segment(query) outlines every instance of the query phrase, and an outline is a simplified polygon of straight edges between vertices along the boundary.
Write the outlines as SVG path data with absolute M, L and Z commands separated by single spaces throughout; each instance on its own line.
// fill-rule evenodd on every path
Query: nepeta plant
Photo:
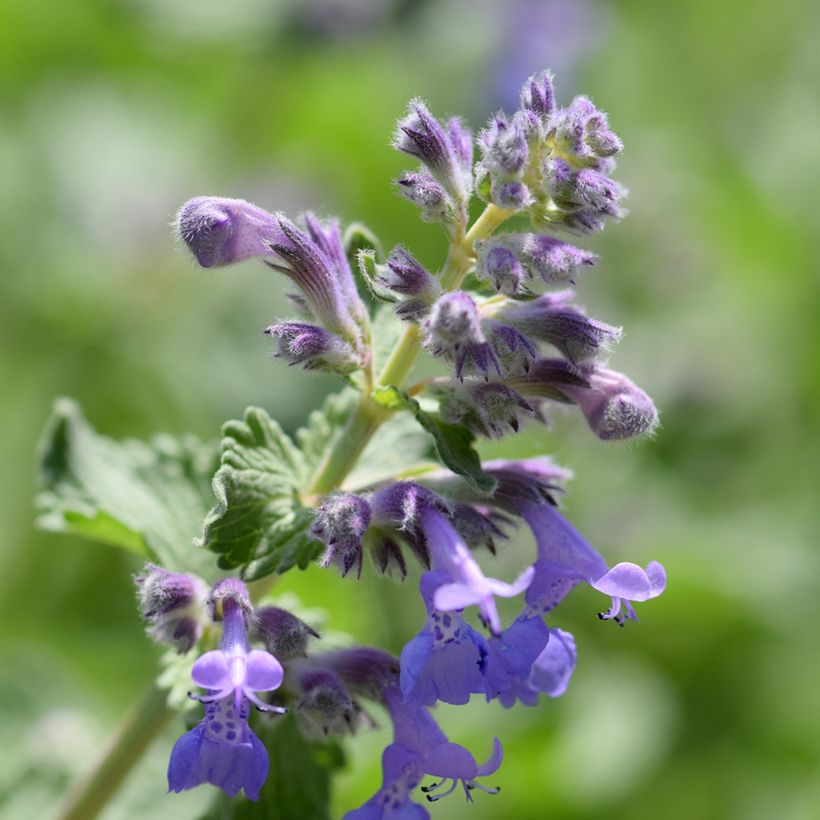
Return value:
M 637 619 L 633 605 L 660 595 L 667 580 L 661 564 L 608 563 L 559 511 L 558 502 L 569 474 L 546 457 L 481 463 L 475 437 L 502 438 L 530 423 L 544 423 L 556 404 L 575 405 L 597 438 L 614 441 L 648 435 L 658 423 L 655 407 L 645 392 L 605 363 L 621 329 L 585 316 L 569 287 L 597 257 L 561 237 L 590 233 L 621 217 L 624 189 L 611 178 L 621 143 L 602 112 L 585 96 L 558 108 L 549 72 L 528 79 L 516 113 L 495 115 L 475 139 L 462 119 L 437 120 L 421 100 L 412 100 L 396 127 L 393 146 L 419 163 L 396 181 L 397 190 L 447 233 L 450 249 L 439 270 L 428 270 L 402 245 L 384 256 L 369 231 L 304 214 L 296 222 L 241 200 L 201 196 L 181 206 L 175 227 L 199 265 L 212 269 L 256 257 L 290 282 L 295 316 L 268 326 L 276 356 L 290 364 L 337 374 L 348 383 L 290 439 L 261 408 L 225 425 L 215 472 L 209 448 L 191 440 L 113 443 L 90 430 L 72 405 L 60 404 L 44 444 L 43 524 L 123 545 L 151 559 L 136 580 L 140 612 L 152 637 L 171 648 L 160 685 L 171 686 L 170 705 L 180 709 L 179 683 L 196 686 L 188 731 L 169 749 L 168 788 L 176 793 L 206 783 L 256 801 L 276 774 L 269 757 L 285 737 L 289 756 L 367 726 L 366 701 L 382 705 L 393 725 L 393 739 L 382 755 L 382 783 L 364 805 L 347 813 L 352 820 L 429 816 L 418 795 L 433 803 L 456 790 L 496 792 L 483 781 L 501 766 L 502 742 L 488 737 L 489 758 L 482 763 L 445 735 L 430 711 L 439 701 L 464 705 L 475 695 L 509 708 L 565 693 L 577 662 L 574 637 L 556 624 L 554 611 L 575 585 L 587 584 L 610 600 L 598 617 L 618 623 Z M 370 569 L 403 580 L 420 569 L 419 591 L 426 614 L 398 658 L 376 647 L 325 648 L 308 619 L 266 600 L 274 576 L 316 560 L 354 582 Z M 480 565 L 521 522 L 532 531 L 537 549 L 516 578 L 491 578 Z M 412 383 L 413 366 L 422 353 L 440 360 L 439 375 Z M 328 773 L 309 754 L 296 777 L 320 779 Z M 519 613 L 509 622 L 498 609 L 498 598 L 517 599 Z M 310 803 L 286 816 L 324 816 L 327 807 Z M 477 196 L 486 206 L 471 225 L 470 206 Z M 191 538 L 203 518 L 201 537 L 191 546 Z

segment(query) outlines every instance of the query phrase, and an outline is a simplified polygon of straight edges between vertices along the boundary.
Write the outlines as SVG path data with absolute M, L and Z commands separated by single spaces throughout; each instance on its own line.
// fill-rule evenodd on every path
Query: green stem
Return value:
M 93 820 L 119 788 L 133 767 L 140 759 L 150 744 L 174 714 L 166 705 L 166 694 L 153 684 L 129 714 L 89 775 L 76 783 L 67 795 L 57 815 L 57 820 Z
M 321 495 L 339 487 L 354 466 L 375 431 L 391 414 L 371 399 L 367 393 L 363 393 L 360 402 L 334 446 L 320 464 L 306 491 L 307 495 Z M 446 291 L 458 289 L 474 257 L 474 245 L 477 240 L 485 238 L 514 213 L 489 204 L 470 229 L 460 240 L 452 242 L 440 278 L 441 287 Z M 421 351 L 421 330 L 418 324 L 412 324 L 406 328 L 377 378 L 377 386 L 393 385 L 401 387 L 409 376 Z

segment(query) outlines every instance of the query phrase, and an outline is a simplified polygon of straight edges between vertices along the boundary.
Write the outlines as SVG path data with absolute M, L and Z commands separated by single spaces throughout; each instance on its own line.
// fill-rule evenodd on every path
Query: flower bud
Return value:
M 399 193 L 412 202 L 422 210 L 422 219 L 427 222 L 453 222 L 456 217 L 456 210 L 452 199 L 443 186 L 430 175 L 425 173 L 407 171 L 396 180 Z
M 296 674 L 301 695 L 295 708 L 297 719 L 307 738 L 323 740 L 330 736 L 340 736 L 350 733 L 353 729 L 359 710 L 340 678 L 334 672 L 309 668 Z
M 393 655 L 380 649 L 363 646 L 349 648 L 314 656 L 315 664 L 335 672 L 352 694 L 375 700 L 381 700 L 384 688 L 398 684 L 400 669 L 399 660 Z
M 491 438 L 501 438 L 509 432 L 517 432 L 525 421 L 535 417 L 536 409 L 513 389 L 504 384 L 496 382 L 485 383 L 473 381 L 458 385 L 453 385 L 436 391 L 440 398 L 440 411 L 443 419 L 451 423 L 462 424 L 476 434 Z
M 527 292 L 523 284 L 525 273 L 520 261 L 515 252 L 509 248 L 492 240 L 486 240 L 476 244 L 478 255 L 476 263 L 476 276 L 480 279 L 489 279 L 498 291 L 511 295 L 521 295 Z
M 487 377 L 491 365 L 500 373 L 498 364 L 483 333 L 476 305 L 471 296 L 462 290 L 445 294 L 436 301 L 424 323 L 425 337 L 424 343 L 434 356 L 440 356 L 455 363 L 456 376 L 461 379 L 466 367 L 468 372 L 478 372 Z
M 379 281 L 382 286 L 400 295 L 418 297 L 431 305 L 441 293 L 441 287 L 434 277 L 403 247 L 399 245 L 392 250 L 387 260 L 386 265 L 379 270 Z
M 135 577 L 140 615 L 149 625 L 148 632 L 155 640 L 169 645 L 181 653 L 188 652 L 201 637 L 204 617 L 204 606 L 207 590 L 205 583 L 198 577 L 190 574 L 174 573 L 153 564 L 147 564 L 140 575 Z
M 553 74 L 549 71 L 543 71 L 531 76 L 521 89 L 520 102 L 522 108 L 534 111 L 540 117 L 546 121 L 555 111 L 555 97 L 553 83 Z
M 357 577 L 361 576 L 363 553 L 363 545 L 362 540 L 370 524 L 371 514 L 370 504 L 364 499 L 351 493 L 337 493 L 325 497 L 315 512 L 315 516 L 311 531 L 312 536 L 326 545 L 327 548 L 320 564 L 325 567 L 333 563 L 340 567 L 345 577 L 355 566 Z
M 267 650 L 281 661 L 286 661 L 307 655 L 307 647 L 310 637 L 318 638 L 319 634 L 302 620 L 286 610 L 275 606 L 266 606 L 254 610 L 251 638 L 262 642 Z
M 283 241 L 283 235 L 275 216 L 245 200 L 216 197 L 202 196 L 187 201 L 180 209 L 175 220 L 175 229 L 203 268 L 227 266 L 254 257 L 274 255 L 270 245 Z
M 407 115 L 398 121 L 393 144 L 395 148 L 419 159 L 438 181 L 457 202 L 463 202 L 468 192 L 462 161 L 464 157 L 464 146 L 459 138 L 458 144 L 454 147 L 447 133 L 442 126 L 432 115 L 424 102 L 419 99 L 414 99 L 409 103 Z
M 350 345 L 334 334 L 319 326 L 298 322 L 281 322 L 269 326 L 263 332 L 277 340 L 276 357 L 284 359 L 290 365 L 301 365 L 307 370 L 321 370 L 339 373 L 348 373 L 361 367 L 363 362 Z
M 529 157 L 529 151 L 525 133 L 516 117 L 509 121 L 503 113 L 498 113 L 489 123 L 479 136 L 478 141 L 482 156 L 482 164 L 491 174 L 516 175 L 523 171 Z
M 244 583 L 236 578 L 225 578 L 213 586 L 207 603 L 210 616 L 213 621 L 220 621 L 223 617 L 224 606 L 227 600 L 235 603 L 244 615 L 246 622 L 250 617 L 253 611 L 249 593 Z
M 652 434 L 658 423 L 658 413 L 650 397 L 623 374 L 609 370 L 596 370 L 589 373 L 589 388 L 567 386 L 563 389 L 579 406 L 593 432 L 602 440 L 622 440 Z
M 510 302 L 501 308 L 495 315 L 497 319 L 510 325 L 532 339 L 543 340 L 553 345 L 572 363 L 581 364 L 608 352 L 621 336 L 621 329 L 588 318 L 579 310 L 567 304 L 574 294 L 570 289 L 559 293 L 547 294 L 527 302 Z

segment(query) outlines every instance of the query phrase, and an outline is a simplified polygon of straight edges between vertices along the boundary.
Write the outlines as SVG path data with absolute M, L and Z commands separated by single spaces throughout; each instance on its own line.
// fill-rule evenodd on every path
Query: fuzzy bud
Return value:
M 302 620 L 286 610 L 272 605 L 255 609 L 252 627 L 252 638 L 263 643 L 267 651 L 282 661 L 286 661 L 307 655 L 307 645 L 311 637 L 318 638 L 319 634 Z
M 189 651 L 201 636 L 203 627 L 204 607 L 207 591 L 204 581 L 194 575 L 171 572 L 154 564 L 147 564 L 140 575 L 135 577 L 140 615 L 149 624 L 148 633 L 156 640 L 171 646 L 178 652 L 183 653 Z
M 450 423 L 462 424 L 478 435 L 490 438 L 500 438 L 510 432 L 518 432 L 525 421 L 535 417 L 535 408 L 514 390 L 504 384 L 496 382 L 485 383 L 473 381 L 462 384 L 439 389 L 441 416 Z
M 250 258 L 274 255 L 270 245 L 283 241 L 283 235 L 275 216 L 245 200 L 216 197 L 202 196 L 187 201 L 178 211 L 174 228 L 203 268 L 227 266 Z
M 371 521 L 371 509 L 367 500 L 350 493 L 338 493 L 326 496 L 316 510 L 311 532 L 312 536 L 326 545 L 327 549 L 321 560 L 321 565 L 325 567 L 333 563 L 340 567 L 343 576 L 348 574 L 355 566 L 357 577 L 361 576 L 363 556 L 363 539 Z
M 522 283 L 525 277 L 525 273 L 517 254 L 510 248 L 491 240 L 485 240 L 476 244 L 478 254 L 476 265 L 476 276 L 480 279 L 487 279 L 491 281 L 497 291 L 510 295 L 521 295 L 527 292 Z
M 336 335 L 319 326 L 298 322 L 281 322 L 272 325 L 265 329 L 264 333 L 274 338 L 277 343 L 276 357 L 284 359 L 290 366 L 301 365 L 307 370 L 320 370 L 341 373 L 348 373 L 361 367 L 363 362 L 350 345 Z
M 245 616 L 246 621 L 250 618 L 252 611 L 252 606 L 247 588 L 243 582 L 236 578 L 225 578 L 214 585 L 208 600 L 208 610 L 212 621 L 222 621 L 225 602 L 230 600 L 236 604 Z
M 339 736 L 347 734 L 353 730 L 359 710 L 341 679 L 331 671 L 308 668 L 297 675 L 299 688 L 302 693 L 295 708 L 297 719 L 303 731 L 309 739 L 323 740 L 330 736 Z
M 443 186 L 433 177 L 427 173 L 417 172 L 405 172 L 396 182 L 399 193 L 422 210 L 422 219 L 427 222 L 442 222 L 449 223 L 454 221 L 456 214 L 456 210 L 452 199 Z
M 553 82 L 553 74 L 549 71 L 543 71 L 530 77 L 521 89 L 520 102 L 522 108 L 532 111 L 546 121 L 555 111 L 555 96 Z

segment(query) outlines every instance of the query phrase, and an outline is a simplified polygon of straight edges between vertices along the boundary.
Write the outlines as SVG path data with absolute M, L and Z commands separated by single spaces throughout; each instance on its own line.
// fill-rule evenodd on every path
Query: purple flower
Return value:
M 536 540 L 538 557 L 534 566 L 535 574 L 526 596 L 529 615 L 546 614 L 556 607 L 573 587 L 583 582 L 611 598 L 611 608 L 598 616 L 605 620 L 613 619 L 621 625 L 625 619 L 638 620 L 631 603 L 645 601 L 659 596 L 665 590 L 666 574 L 662 565 L 657 562 L 650 562 L 645 569 L 633 563 L 623 562 L 609 568 L 604 559 L 556 509 L 550 505 L 525 502 L 518 506 Z
M 512 250 L 504 245 L 493 241 L 483 241 L 475 243 L 478 254 L 476 264 L 476 276 L 480 279 L 489 279 L 497 291 L 510 295 L 524 295 L 528 292 L 524 284 L 525 272 L 517 254 Z
M 484 682 L 484 689 L 488 701 L 500 697 L 514 688 L 529 677 L 534 663 L 545 648 L 549 639 L 549 630 L 540 616 L 528 617 L 522 615 L 498 635 L 490 637 Z
M 342 245 L 338 224 L 334 221 L 324 226 L 310 213 L 303 215 L 308 231 L 304 232 L 281 214 L 272 214 L 241 200 L 212 197 L 198 197 L 183 205 L 177 217 L 177 230 L 202 267 L 224 266 L 253 257 L 262 257 L 269 266 L 289 277 L 301 289 L 296 301 L 328 330 L 353 346 L 359 356 L 363 357 L 361 325 L 366 322 L 366 309 L 358 294 Z
M 203 268 L 227 266 L 254 257 L 274 255 L 271 246 L 284 240 L 284 235 L 275 216 L 251 203 L 242 200 L 219 197 L 200 196 L 190 200 L 181 207 L 176 218 L 175 229 Z
M 554 698 L 561 696 L 567 689 L 577 661 L 577 652 L 573 635 L 557 628 L 550 628 L 547 645 L 533 663 L 528 675 L 523 679 L 510 678 L 506 689 L 499 692 L 498 699 L 505 708 L 510 708 L 518 701 L 528 706 L 536 706 L 542 693 Z
M 353 731 L 359 710 L 344 684 L 337 674 L 329 670 L 308 667 L 303 669 L 295 668 L 294 677 L 300 696 L 294 711 L 301 727 L 307 736 L 319 740 L 323 740 L 332 735 L 339 736 L 347 734 Z
M 428 616 L 424 628 L 402 649 L 400 688 L 405 699 L 413 699 L 422 705 L 432 705 L 439 700 L 453 704 L 463 704 L 469 701 L 471 694 L 484 691 L 483 673 L 488 649 L 486 640 L 462 620 L 461 612 L 444 612 L 436 610 L 433 600 L 436 590 L 450 580 L 446 573 L 428 572 L 421 577 L 420 588 Z
M 461 384 L 451 382 L 444 385 L 436 385 L 436 392 L 440 400 L 440 412 L 445 421 L 456 424 L 462 424 L 476 434 L 490 438 L 500 438 L 510 432 L 518 432 L 525 422 L 536 417 L 536 407 L 525 399 L 520 393 L 503 383 L 468 380 Z
M 153 564 L 146 564 L 141 574 L 134 579 L 137 587 L 140 616 L 149 624 L 148 632 L 156 640 L 169 645 L 181 653 L 189 651 L 202 635 L 204 610 L 207 588 L 203 580 L 191 574 L 175 573 Z
M 318 326 L 300 322 L 280 322 L 267 327 L 263 333 L 277 339 L 277 357 L 286 360 L 290 366 L 301 365 L 307 370 L 323 370 L 341 373 L 348 373 L 363 366 L 363 362 L 350 345 L 336 335 Z
M 281 685 L 284 671 L 275 657 L 266 651 L 250 649 L 246 632 L 247 592 L 242 584 L 234 579 L 227 579 L 216 587 L 212 596 L 212 606 L 216 615 L 221 607 L 223 622 L 223 632 L 219 649 L 205 653 L 194 663 L 192 674 L 193 682 L 207 691 L 206 695 L 192 696 L 206 705 L 206 716 L 200 724 L 177 740 L 171 753 L 168 770 L 169 791 L 180 792 L 209 781 L 233 797 L 243 788 L 248 799 L 257 800 L 268 771 L 268 753 L 247 724 L 251 703 L 265 711 L 286 711 L 262 702 L 256 693 L 276 690 Z
M 367 500 L 350 493 L 337 493 L 324 498 L 321 504 L 317 509 L 311 531 L 312 536 L 326 545 L 327 549 L 320 563 L 325 567 L 333 563 L 341 568 L 343 576 L 348 574 L 355 566 L 357 577 L 361 576 L 364 548 L 363 539 L 371 521 L 371 509 Z
M 471 605 L 478 605 L 482 618 L 496 635 L 501 631 L 501 623 L 493 596 L 514 597 L 524 591 L 529 585 L 533 576 L 532 567 L 525 570 L 513 584 L 485 576 L 464 542 L 443 514 L 433 506 L 421 509 L 420 520 L 432 559 L 433 569 L 446 575 L 450 581 L 435 588 L 432 600 L 435 609 L 441 611 L 459 610 Z
M 465 166 L 466 154 L 464 140 L 464 131 L 461 127 L 451 128 L 449 134 L 432 115 L 423 101 L 415 98 L 409 103 L 407 115 L 398 121 L 393 144 L 395 148 L 420 160 L 455 200 L 460 203 L 464 202 L 470 189 L 470 181 L 468 177 L 469 163 Z
M 554 77 L 550 71 L 543 71 L 531 76 L 521 89 L 520 98 L 521 108 L 533 111 L 546 122 L 555 110 L 555 96 L 553 84 Z
M 254 610 L 251 622 L 252 637 L 263 643 L 268 652 L 283 661 L 306 656 L 310 637 L 318 638 L 319 634 L 310 626 L 287 610 L 273 606 L 265 606 Z
M 403 320 L 412 321 L 419 321 L 429 312 L 430 307 L 441 294 L 441 287 L 434 277 L 403 246 L 396 246 L 391 252 L 385 265 L 377 265 L 375 278 L 378 285 L 400 297 L 400 303 L 396 310 L 397 315 Z
M 427 710 L 414 702 L 404 703 L 398 687 L 387 687 L 382 696 L 393 723 L 395 741 L 385 749 L 382 759 L 383 781 L 381 788 L 361 807 L 345 814 L 344 820 L 423 820 L 430 817 L 425 809 L 410 800 L 410 795 L 426 774 L 436 778 L 436 782 L 421 789 L 429 802 L 435 802 L 451 794 L 461 784 L 467 799 L 472 800 L 471 792 L 476 789 L 492 794 L 499 790 L 486 787 L 477 780 L 496 772 L 501 764 L 503 753 L 500 742 L 494 738 L 493 752 L 485 763 L 479 764 L 468 750 L 457 744 L 450 742 Z
M 454 363 L 457 378 L 462 379 L 465 372 L 472 373 L 478 372 L 487 377 L 491 366 L 501 375 L 500 367 L 483 332 L 476 304 L 470 295 L 463 291 L 455 291 L 443 295 L 436 301 L 424 323 L 425 345 L 434 356 L 440 356 Z
M 406 171 L 396 181 L 399 193 L 422 210 L 422 219 L 427 222 L 442 222 L 449 223 L 454 221 L 457 213 L 453 200 L 442 185 L 432 176 L 426 173 Z
M 605 369 L 587 370 L 588 386 L 567 383 L 561 387 L 562 391 L 579 406 L 591 430 L 602 440 L 620 440 L 652 434 L 658 423 L 658 413 L 650 397 L 623 374 Z
M 497 319 L 510 325 L 531 339 L 543 340 L 553 345 L 573 364 L 581 364 L 608 352 L 621 336 L 621 329 L 588 318 L 579 310 L 567 304 L 574 294 L 570 289 L 556 293 L 546 294 L 534 300 L 520 302 L 512 301 L 504 305 L 495 315 Z

